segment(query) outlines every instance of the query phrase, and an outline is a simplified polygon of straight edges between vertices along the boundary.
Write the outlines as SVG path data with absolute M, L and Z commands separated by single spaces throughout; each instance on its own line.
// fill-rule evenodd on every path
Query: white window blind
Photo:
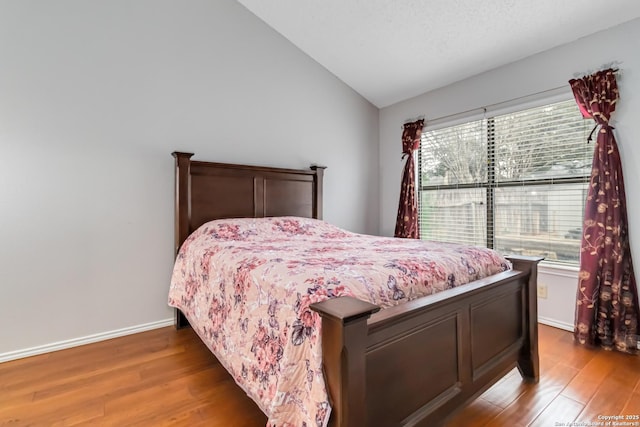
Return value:
M 419 214 L 421 238 L 492 247 L 505 254 L 543 255 L 548 261 L 569 264 L 578 264 L 582 217 L 595 143 L 587 144 L 586 140 L 595 123 L 591 120 L 584 120 L 573 99 L 530 109 L 485 118 L 453 126 L 423 132 L 418 158 L 419 172 Z

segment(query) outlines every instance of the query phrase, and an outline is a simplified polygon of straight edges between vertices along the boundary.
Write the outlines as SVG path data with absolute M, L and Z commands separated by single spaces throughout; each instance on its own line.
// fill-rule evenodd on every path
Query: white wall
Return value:
M 401 172 L 400 149 L 401 126 L 408 119 L 423 115 L 429 120 L 533 94 L 566 85 L 570 94 L 567 82 L 578 72 L 595 71 L 603 64 L 621 60 L 622 76 L 619 80 L 621 98 L 614 116 L 617 137 L 622 157 L 627 195 L 632 251 L 636 260 L 640 259 L 640 225 L 636 219 L 640 214 L 640 198 L 634 197 L 640 190 L 640 170 L 636 167 L 640 162 L 640 64 L 640 18 L 627 23 L 556 48 L 385 108 L 380 111 L 380 230 L 382 235 L 392 235 L 398 202 Z M 555 274 L 547 276 L 541 273 L 541 280 L 549 284 L 549 298 L 540 301 L 540 315 L 552 321 L 569 324 L 573 322 L 576 280 L 577 275 Z
M 200 160 L 305 168 L 314 163 L 328 166 L 325 177 L 325 219 L 355 232 L 378 232 L 378 110 L 233 0 L 93 0 L 0 0 L 0 293 L 0 358 L 59 342 L 170 319 L 173 312 L 165 305 L 173 257 L 173 150 L 193 151 Z

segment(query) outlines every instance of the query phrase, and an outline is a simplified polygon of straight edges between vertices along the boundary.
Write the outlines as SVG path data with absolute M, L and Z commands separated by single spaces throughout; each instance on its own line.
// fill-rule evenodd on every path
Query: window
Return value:
M 543 106 L 481 119 L 439 129 L 426 129 L 423 133 L 418 157 L 419 173 L 419 213 L 421 238 L 491 247 L 505 254 L 544 255 L 547 261 L 577 265 L 579 260 L 582 218 L 594 147 L 594 143 L 587 144 L 586 140 L 594 125 L 593 120 L 584 120 L 573 99 Z

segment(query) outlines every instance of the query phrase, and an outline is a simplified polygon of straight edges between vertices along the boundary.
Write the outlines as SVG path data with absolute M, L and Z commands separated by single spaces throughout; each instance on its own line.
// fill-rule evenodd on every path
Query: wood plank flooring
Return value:
M 266 418 L 231 378 L 190 329 L 176 331 L 172 327 L 147 332 L 75 348 L 0 364 L 0 426 L 123 426 L 127 425 L 154 426 L 265 426 Z M 640 415 L 640 357 L 583 348 L 573 345 L 571 333 L 540 325 L 541 381 L 535 385 L 523 383 L 516 370 L 511 372 L 449 422 L 447 427 L 516 426 L 568 426 L 570 422 L 598 423 L 598 416 L 615 415 Z

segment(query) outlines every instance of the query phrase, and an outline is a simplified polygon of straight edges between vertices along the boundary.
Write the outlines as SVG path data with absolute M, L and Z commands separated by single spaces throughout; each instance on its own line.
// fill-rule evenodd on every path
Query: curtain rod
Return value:
M 487 109 L 520 100 L 544 94 L 558 91 L 562 89 L 567 89 L 569 92 L 570 88 L 567 84 L 567 86 L 562 86 L 530 94 L 525 95 L 496 103 L 488 104 L 484 106 L 478 107 L 464 111 L 451 114 L 432 119 L 426 120 L 429 122 L 439 121 L 458 116 L 463 116 L 475 112 L 486 112 Z
M 431 122 L 435 122 L 445 120 L 454 117 L 467 115 L 474 112 L 485 112 L 489 109 L 495 107 L 525 99 L 559 91 L 565 89 L 569 92 L 571 90 L 569 84 L 517 97 L 512 99 L 475 108 L 427 120 L 424 115 L 420 115 L 414 120 L 406 120 L 405 124 L 419 119 L 425 119 L 425 125 Z M 623 63 L 620 61 L 613 61 L 610 63 L 603 64 L 602 67 L 595 71 L 589 70 L 586 74 L 576 73 L 573 74 L 574 78 L 583 77 L 587 75 L 593 74 L 598 71 L 605 70 L 610 68 L 614 69 L 614 73 L 620 78 L 622 75 L 622 70 L 618 67 Z
M 413 118 L 408 119 L 407 118 L 403 124 L 403 129 L 404 127 L 404 125 L 415 122 L 419 120 L 424 120 L 425 122 L 427 121 L 425 115 L 421 115 Z
M 573 78 L 580 78 L 594 74 L 599 71 L 601 71 L 609 69 L 613 69 L 614 73 L 619 77 L 623 76 L 620 67 L 623 62 L 615 60 L 608 63 L 603 63 L 598 69 L 594 70 L 590 69 L 585 72 L 578 72 L 573 74 Z

